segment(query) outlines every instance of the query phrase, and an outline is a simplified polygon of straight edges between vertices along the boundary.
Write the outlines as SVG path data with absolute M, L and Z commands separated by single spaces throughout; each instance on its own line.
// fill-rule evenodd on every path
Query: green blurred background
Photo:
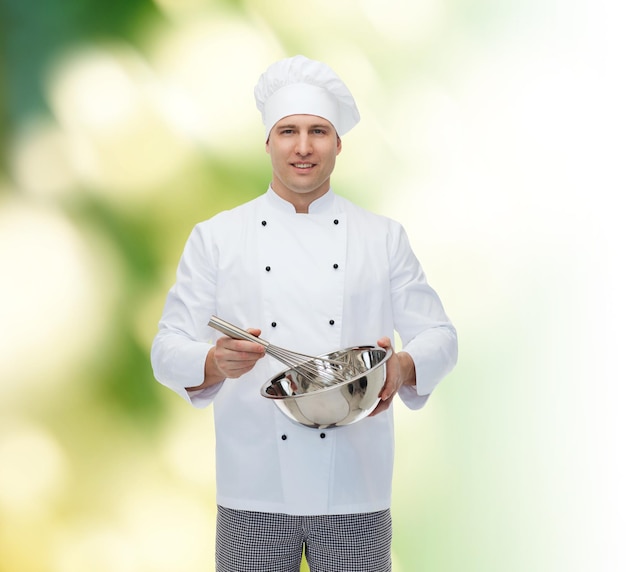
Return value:
M 397 460 L 394 496 L 394 571 L 481 572 L 624 571 L 623 414 L 624 232 L 622 228 L 625 147 L 623 4 L 615 0 L 323 0 L 319 2 L 174 0 L 0 0 L 0 142 L 0 572 L 199 572 L 213 569 L 214 485 L 212 412 L 195 410 L 153 380 L 148 352 L 183 244 L 195 222 L 264 192 L 271 176 L 252 90 L 260 73 L 275 59 L 299 53 L 328 62 L 349 84 L 361 109 L 362 123 L 346 136 L 333 181 L 335 190 L 360 204 L 403 221 L 433 286 L 439 291 L 460 335 L 460 363 L 422 411 L 414 413 L 397 404 Z

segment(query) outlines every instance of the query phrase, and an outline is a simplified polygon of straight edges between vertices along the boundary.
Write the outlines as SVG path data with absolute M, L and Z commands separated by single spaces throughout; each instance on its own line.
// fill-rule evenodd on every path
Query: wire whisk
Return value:
M 288 350 L 275 345 L 217 317 L 213 315 L 208 323 L 209 326 L 234 339 L 240 339 L 254 342 L 262 345 L 268 354 L 299 374 L 305 380 L 307 385 L 319 390 L 345 381 L 349 381 L 362 375 L 368 369 L 363 363 L 350 359 L 349 353 L 344 356 L 338 355 L 334 359 L 317 357 Z

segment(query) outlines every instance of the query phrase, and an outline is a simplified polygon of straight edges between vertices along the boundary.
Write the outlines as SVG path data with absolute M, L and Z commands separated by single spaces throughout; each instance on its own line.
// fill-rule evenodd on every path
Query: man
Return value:
M 266 149 L 272 164 L 271 186 L 263 196 L 196 225 L 185 247 L 174 286 L 169 293 L 151 355 L 156 378 L 198 408 L 214 403 L 218 506 L 216 556 L 218 572 L 298 572 L 303 546 L 311 572 L 383 572 L 391 570 L 391 488 L 393 457 L 393 420 L 391 404 L 396 393 L 412 410 L 422 407 L 440 380 L 456 365 L 457 335 L 434 291 L 429 286 L 400 223 L 371 213 L 334 194 L 329 181 L 342 146 L 341 137 L 361 119 L 349 89 L 326 65 L 298 55 L 275 63 L 260 78 L 254 93 L 266 130 Z M 206 325 L 212 314 L 243 327 L 277 345 L 314 356 L 350 346 L 373 344 L 389 348 L 397 330 L 404 348 L 390 357 L 380 403 L 371 416 L 350 426 L 319 430 L 295 424 L 260 394 L 260 385 L 285 367 L 265 354 L 262 345 L 221 336 Z

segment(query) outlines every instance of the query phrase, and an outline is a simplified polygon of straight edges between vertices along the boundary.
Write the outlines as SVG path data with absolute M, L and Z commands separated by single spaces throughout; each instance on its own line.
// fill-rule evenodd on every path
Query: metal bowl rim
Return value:
M 371 368 L 359 375 L 336 384 L 308 393 L 304 393 L 293 395 L 280 396 L 276 395 L 270 395 L 266 393 L 266 389 L 273 384 L 274 381 L 283 376 L 288 372 L 295 368 L 287 368 L 276 374 L 269 380 L 264 383 L 260 390 L 261 395 L 266 398 L 278 401 L 288 399 L 296 399 L 314 395 L 319 395 L 344 386 L 372 372 L 385 364 L 394 352 L 393 348 L 387 348 L 383 359 Z M 336 351 L 330 352 L 316 356 L 316 358 L 324 358 L 331 354 L 354 351 L 352 350 L 370 350 L 374 349 L 381 350 L 385 349 L 378 346 L 355 346 Z

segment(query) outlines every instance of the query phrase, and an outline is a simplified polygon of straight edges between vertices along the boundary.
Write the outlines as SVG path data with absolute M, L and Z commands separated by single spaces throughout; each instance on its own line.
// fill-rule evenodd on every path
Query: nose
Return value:
M 300 156 L 305 156 L 311 153 L 311 146 L 310 139 L 307 133 L 301 133 L 296 142 L 295 152 Z

